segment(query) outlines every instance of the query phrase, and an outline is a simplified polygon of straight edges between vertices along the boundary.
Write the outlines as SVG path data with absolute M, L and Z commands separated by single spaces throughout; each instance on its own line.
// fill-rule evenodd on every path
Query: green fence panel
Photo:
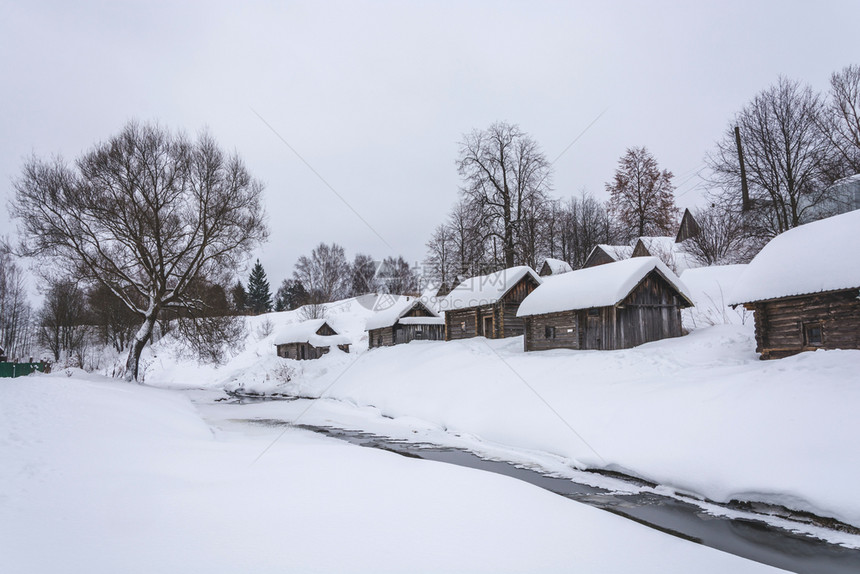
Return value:
M 45 363 L 40 362 L 28 363 L 0 362 L 0 378 L 11 378 L 29 375 L 30 374 L 36 371 L 45 372 Z

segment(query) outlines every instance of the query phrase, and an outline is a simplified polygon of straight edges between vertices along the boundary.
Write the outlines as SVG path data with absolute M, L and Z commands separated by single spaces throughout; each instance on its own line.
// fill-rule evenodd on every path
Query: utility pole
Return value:
M 742 196 L 742 212 L 746 212 L 750 210 L 750 204 L 749 191 L 747 181 L 739 127 L 736 125 L 734 129 L 740 169 Z

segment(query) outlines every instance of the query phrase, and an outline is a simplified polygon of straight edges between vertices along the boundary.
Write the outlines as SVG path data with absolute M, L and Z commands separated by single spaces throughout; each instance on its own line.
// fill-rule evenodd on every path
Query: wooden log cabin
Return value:
M 783 358 L 800 352 L 821 349 L 860 349 L 860 231 L 860 211 L 855 211 L 795 227 L 772 239 L 752 261 L 738 281 L 731 295 L 733 306 L 741 305 L 754 312 L 756 349 L 762 360 Z
M 431 305 L 419 298 L 408 296 L 383 296 L 378 299 L 375 307 L 376 313 L 367 320 L 366 327 L 368 334 L 368 347 L 372 348 L 407 343 L 414 340 L 426 340 L 441 341 L 445 339 L 445 326 L 444 319 L 432 309 Z
M 318 359 L 330 351 L 331 347 L 335 346 L 342 351 L 348 353 L 351 342 L 348 338 L 339 334 L 324 318 L 304 321 L 288 326 L 277 335 L 274 342 L 278 356 L 291 359 L 300 360 Z
M 617 245 L 597 244 L 591 251 L 585 261 L 583 268 L 593 267 L 627 259 L 632 255 L 633 248 L 625 245 Z
M 445 311 L 446 340 L 454 340 L 480 336 L 495 339 L 522 335 L 524 331 L 523 321 L 516 314 L 520 304 L 531 292 L 541 284 L 541 279 L 534 270 L 526 266 L 520 266 L 502 270 L 491 274 L 466 279 L 456 286 L 440 303 L 440 310 Z
M 518 314 L 525 322 L 524 350 L 532 351 L 564 348 L 575 349 L 609 350 L 629 348 L 648 342 L 682 335 L 681 309 L 692 306 L 691 297 L 677 276 L 656 257 L 646 257 L 625 260 L 578 270 L 544 283 L 523 301 Z

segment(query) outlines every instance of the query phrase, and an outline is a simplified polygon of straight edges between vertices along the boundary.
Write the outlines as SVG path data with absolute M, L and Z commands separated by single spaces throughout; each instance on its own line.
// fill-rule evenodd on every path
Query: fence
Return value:
M 13 362 L 0 362 L 0 378 L 11 378 L 29 375 L 35 371 L 46 372 L 46 363 L 42 362 L 17 363 Z

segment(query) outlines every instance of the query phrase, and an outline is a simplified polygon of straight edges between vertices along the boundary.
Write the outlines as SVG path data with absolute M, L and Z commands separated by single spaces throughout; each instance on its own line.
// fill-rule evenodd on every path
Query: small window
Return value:
M 822 324 L 818 323 L 812 323 L 808 324 L 804 324 L 804 344 L 807 346 L 821 346 L 823 342 Z
M 548 339 L 554 339 L 556 335 L 555 327 L 553 326 L 547 326 L 549 325 L 545 326 L 545 338 Z
M 599 312 L 597 308 L 592 308 L 588 309 L 588 316 L 591 317 L 597 317 L 599 314 Z

